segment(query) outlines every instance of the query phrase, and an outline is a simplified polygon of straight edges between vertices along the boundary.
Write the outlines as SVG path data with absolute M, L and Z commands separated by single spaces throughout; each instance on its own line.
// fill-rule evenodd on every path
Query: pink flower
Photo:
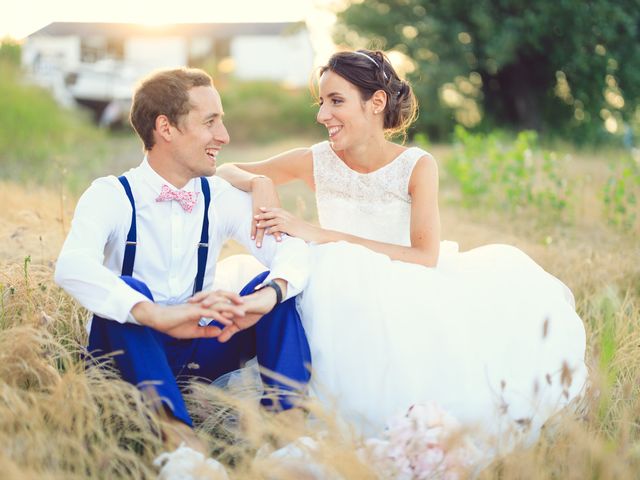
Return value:
M 366 440 L 364 449 L 361 453 L 369 463 L 373 465 L 382 478 L 395 478 L 405 480 L 436 478 L 454 480 L 478 460 L 480 452 L 469 439 L 461 435 L 460 426 L 456 419 L 433 402 L 413 406 L 404 414 L 395 416 L 389 421 L 382 439 L 373 438 Z M 454 436 L 457 441 L 451 441 Z

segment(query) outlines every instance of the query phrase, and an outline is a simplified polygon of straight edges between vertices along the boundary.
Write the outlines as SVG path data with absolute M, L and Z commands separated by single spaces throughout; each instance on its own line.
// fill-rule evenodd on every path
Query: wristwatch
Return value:
M 276 294 L 276 305 L 281 303 L 283 299 L 283 293 L 281 288 L 277 283 L 275 280 L 271 280 L 271 281 L 267 283 L 262 285 L 258 288 L 255 290 L 257 291 L 261 290 L 265 288 L 269 287 L 273 288 Z

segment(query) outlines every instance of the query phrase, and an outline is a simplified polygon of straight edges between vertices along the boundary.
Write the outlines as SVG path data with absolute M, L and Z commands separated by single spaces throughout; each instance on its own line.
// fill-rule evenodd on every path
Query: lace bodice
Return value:
M 407 149 L 391 162 L 379 169 L 369 173 L 359 173 L 349 168 L 332 150 L 327 141 L 312 146 L 314 179 L 316 190 L 316 200 L 320 224 L 324 228 L 343 232 L 369 239 L 406 246 L 410 245 L 410 228 L 411 198 L 408 192 L 409 181 L 414 167 L 418 159 L 427 154 L 424 150 L 414 147 Z

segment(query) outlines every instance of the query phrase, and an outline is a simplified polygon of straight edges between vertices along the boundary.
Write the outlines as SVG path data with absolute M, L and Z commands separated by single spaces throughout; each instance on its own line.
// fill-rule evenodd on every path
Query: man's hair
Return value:
M 155 143 L 153 133 L 158 115 L 166 115 L 171 125 L 178 126 L 180 118 L 185 115 L 191 110 L 192 106 L 189 102 L 189 89 L 200 86 L 213 86 L 212 78 L 204 70 L 189 68 L 180 68 L 169 70 L 162 70 L 153 73 L 141 81 L 134 93 L 130 114 L 130 122 L 133 127 L 143 142 L 145 151 L 151 150 Z

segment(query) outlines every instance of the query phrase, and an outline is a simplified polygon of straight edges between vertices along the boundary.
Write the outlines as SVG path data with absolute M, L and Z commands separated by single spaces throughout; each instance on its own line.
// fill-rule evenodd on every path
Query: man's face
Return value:
M 216 158 L 222 146 L 229 143 L 229 135 L 223 123 L 223 111 L 220 97 L 216 89 L 210 86 L 200 86 L 189 89 L 189 101 L 191 105 L 191 110 L 179 120 L 175 139 L 172 143 L 173 154 L 176 164 L 187 178 L 192 178 L 214 175 L 216 170 Z

